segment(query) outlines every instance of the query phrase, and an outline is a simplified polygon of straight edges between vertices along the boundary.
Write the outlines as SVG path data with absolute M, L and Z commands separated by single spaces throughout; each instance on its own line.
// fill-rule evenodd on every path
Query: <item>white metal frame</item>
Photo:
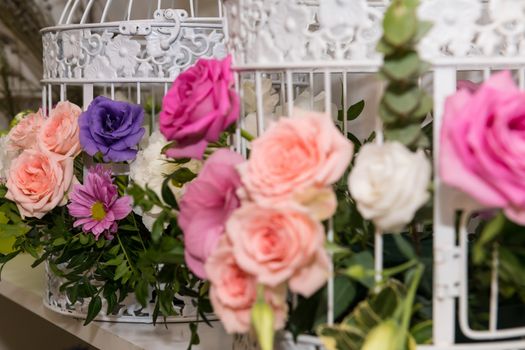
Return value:
M 324 6 L 345 12 L 344 3 L 333 0 L 311 1 L 282 0 L 273 2 L 261 0 L 231 0 L 225 3 L 226 33 L 228 44 L 234 55 L 234 64 L 238 74 L 238 86 L 242 86 L 242 79 L 254 79 L 257 99 L 257 118 L 259 135 L 265 128 L 261 84 L 261 78 L 270 74 L 280 74 L 281 104 L 287 102 L 289 116 L 295 96 L 294 76 L 300 73 L 310 77 L 307 87 L 313 88 L 314 76 L 323 76 L 314 82 L 323 85 L 325 96 L 325 111 L 330 112 L 332 101 L 332 87 L 335 82 L 343 82 L 343 110 L 348 108 L 347 83 L 352 73 L 372 73 L 377 71 L 382 62 L 378 55 L 370 53 L 363 57 L 356 54 L 370 43 L 355 41 L 346 42 L 349 58 L 345 59 L 329 53 L 319 58 L 293 41 L 303 41 L 305 46 L 316 44 L 321 51 L 325 44 L 339 45 L 339 38 L 328 35 L 322 24 L 315 22 L 318 8 Z M 422 0 L 421 17 L 435 22 L 435 29 L 421 45 L 420 52 L 432 64 L 434 108 L 434 168 L 438 169 L 440 131 L 446 98 L 455 93 L 459 71 L 482 71 L 485 80 L 493 70 L 508 69 L 517 71 L 520 88 L 525 88 L 525 28 L 521 27 L 512 11 L 503 11 L 505 4 L 525 11 L 525 2 L 506 2 L 502 0 Z M 464 195 L 444 185 L 435 170 L 434 234 L 433 247 L 434 257 L 433 346 L 418 346 L 419 350 L 510 350 L 525 349 L 525 327 L 499 330 L 497 322 L 498 302 L 498 255 L 493 253 L 489 330 L 473 331 L 468 323 L 468 255 L 466 243 L 466 221 L 471 211 L 477 209 L 477 205 Z M 347 18 L 348 25 L 357 31 L 370 28 L 370 21 L 388 1 L 355 0 L 354 12 L 360 5 L 367 15 L 360 22 Z M 314 337 L 299 337 L 299 346 L 285 340 L 281 343 L 281 349 L 321 349 L 321 342 Z M 381 278 L 383 250 L 382 234 L 378 231 L 375 235 L 375 259 L 376 281 Z M 333 323 L 333 280 L 328 283 L 328 323 Z M 240 129 L 245 126 L 240 119 L 234 145 L 246 156 L 247 143 L 240 138 Z M 462 333 L 477 343 L 456 344 L 456 321 L 458 320 Z M 456 210 L 466 211 L 460 233 L 455 232 L 454 221 Z M 305 23 L 314 23 L 318 31 L 313 33 L 296 25 L 306 12 Z M 290 26 L 290 22 L 282 21 L 276 13 L 287 12 L 284 17 L 293 15 L 297 22 Z M 269 38 L 273 40 L 274 48 L 260 47 Z M 455 38 L 448 26 L 458 25 Z M 296 30 L 287 42 L 286 36 L 291 27 Z M 477 21 L 482 14 L 486 17 L 483 23 Z M 328 240 L 333 239 L 333 232 L 329 229 Z M 492 40 L 489 45 L 479 38 Z M 349 125 L 345 124 L 342 129 L 346 132 Z M 378 136 L 382 135 L 378 127 Z M 377 142 L 383 142 L 379 136 Z

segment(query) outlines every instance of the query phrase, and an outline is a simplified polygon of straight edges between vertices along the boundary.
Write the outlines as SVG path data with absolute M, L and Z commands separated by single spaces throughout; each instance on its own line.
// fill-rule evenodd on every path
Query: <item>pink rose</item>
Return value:
M 493 75 L 474 93 L 462 89 L 447 99 L 441 135 L 440 174 L 444 182 L 465 192 L 487 207 L 504 208 L 506 215 L 515 222 L 525 225 L 525 151 L 525 93 L 520 91 L 513 81 L 509 72 L 504 72 Z
M 230 67 L 232 58 L 228 57 L 222 61 L 201 59 L 195 65 L 179 75 L 170 90 L 164 98 L 162 111 L 160 115 L 160 130 L 169 141 L 175 141 L 177 146 L 167 151 L 167 155 L 174 158 L 201 158 L 209 142 L 214 142 L 218 140 L 221 133 L 236 121 L 239 117 L 239 98 L 234 88 L 234 76 Z
M 266 133 L 252 143 L 252 150 L 249 161 L 239 167 L 242 181 L 249 198 L 261 205 L 271 206 L 286 202 L 300 202 L 309 206 L 318 206 L 317 198 L 321 198 L 322 205 L 332 208 L 318 218 L 324 218 L 331 215 L 335 209 L 336 203 L 335 195 L 326 191 L 325 187 L 332 185 L 341 178 L 350 163 L 353 153 L 353 144 L 338 131 L 329 115 L 295 109 L 293 116 L 289 118 L 282 118 L 268 129 Z
M 79 136 L 79 130 L 78 119 L 82 111 L 79 107 L 69 102 L 60 102 L 51 112 L 49 117 L 44 122 L 38 135 L 38 144 L 41 150 L 48 154 L 56 157 L 59 159 L 63 159 L 67 157 L 76 157 L 81 151 Z
M 33 113 L 26 116 L 9 132 L 9 146 L 13 149 L 19 150 L 23 150 L 37 147 L 37 137 L 44 120 L 41 109 L 37 113 Z
M 272 287 L 276 287 L 283 283 L 288 282 L 291 290 L 308 298 L 325 283 L 329 276 L 330 260 L 324 249 L 325 236 L 322 224 L 301 207 L 264 207 L 251 203 L 244 203 L 242 207 L 233 213 L 227 223 L 226 234 L 232 243 L 234 255 L 239 266 L 244 270 L 256 276 L 258 283 Z
M 73 181 L 73 158 L 67 158 L 61 161 L 49 157 L 45 154 L 38 150 L 29 149 L 26 150 L 12 162 L 8 177 L 7 184 L 8 191 L 6 195 L 6 198 L 16 203 L 20 212 L 23 217 L 34 217 L 40 219 L 47 213 L 59 205 L 64 205 L 68 202 L 65 196 L 69 190 Z
M 207 273 L 210 277 L 211 286 L 210 291 L 210 298 L 215 312 L 219 317 L 228 333 L 247 333 L 251 327 L 251 310 L 257 298 L 257 285 L 256 278 L 242 270 L 236 262 L 232 252 L 232 247 L 230 242 L 225 235 L 220 240 L 217 247 L 210 256 L 206 264 L 206 269 Z M 286 289 L 283 284 L 277 288 L 265 288 L 265 294 L 266 302 L 273 307 L 275 319 L 274 329 L 282 329 L 285 324 L 287 314 L 286 293 Z
M 222 149 L 215 152 L 205 163 L 203 168 L 196 179 L 187 185 L 187 189 L 180 202 L 180 213 L 178 222 L 184 233 L 186 262 L 189 268 L 200 278 L 206 278 L 204 263 L 215 247 L 219 238 L 224 232 L 225 223 L 231 214 L 240 204 L 236 192 L 241 183 L 239 176 L 236 170 L 236 166 L 244 161 L 241 155 L 229 150 Z

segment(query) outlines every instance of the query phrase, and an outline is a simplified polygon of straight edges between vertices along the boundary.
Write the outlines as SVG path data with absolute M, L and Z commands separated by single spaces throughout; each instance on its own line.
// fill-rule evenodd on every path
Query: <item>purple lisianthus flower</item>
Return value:
M 132 201 L 130 196 L 124 196 L 119 199 L 117 186 L 113 184 L 111 176 L 111 171 L 106 169 L 101 164 L 91 168 L 86 176 L 83 186 L 78 184 L 74 186 L 70 198 L 71 202 L 68 206 L 70 215 L 78 219 L 74 223 L 74 227 L 82 226 L 83 231 L 87 233 L 91 232 L 97 240 L 102 233 L 108 239 L 112 239 L 118 228 L 117 221 L 123 219 L 129 215 L 132 210 Z
M 79 117 L 80 137 L 80 142 L 82 147 L 85 152 L 92 156 L 99 152 L 102 153 L 104 161 L 121 162 L 135 159 L 137 152 L 137 146 L 146 131 L 142 126 L 144 119 L 144 111 L 141 106 L 132 104 L 126 102 L 114 101 L 105 97 L 100 96 L 95 98 L 86 111 Z

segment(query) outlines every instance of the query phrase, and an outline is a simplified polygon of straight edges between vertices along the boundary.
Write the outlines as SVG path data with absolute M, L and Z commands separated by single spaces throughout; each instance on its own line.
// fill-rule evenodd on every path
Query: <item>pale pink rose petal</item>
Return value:
M 83 111 L 77 106 L 67 101 L 65 102 L 59 102 L 56 107 L 52 109 L 49 117 L 44 122 L 38 133 L 37 142 L 40 149 L 49 155 L 62 159 L 69 157 L 75 157 L 81 152 L 78 119 Z
M 272 124 L 266 132 L 252 143 L 250 158 L 247 163 L 240 165 L 239 170 L 244 187 L 242 192 L 247 199 L 253 201 L 262 206 L 271 206 L 289 204 L 296 202 L 296 198 L 301 196 L 312 188 L 326 188 L 332 185 L 341 178 L 349 165 L 353 154 L 353 144 L 341 134 L 328 114 L 303 111 L 295 108 L 292 118 L 282 118 Z M 328 200 L 327 196 L 322 196 L 317 200 L 311 201 L 325 207 L 313 206 L 312 208 L 324 216 L 332 210 L 333 201 Z
M 291 291 L 302 295 L 307 298 L 311 296 L 324 285 L 329 278 L 329 273 L 332 263 L 326 252 L 322 247 L 311 260 L 309 264 L 305 266 L 300 270 L 290 279 L 289 284 Z
M 314 264 L 318 253 L 319 247 L 323 247 L 325 239 L 323 226 L 305 209 L 297 205 L 271 208 L 257 205 L 253 203 L 245 203 L 234 212 L 227 223 L 226 234 L 233 246 L 233 253 L 238 264 L 242 269 L 256 276 L 258 283 L 275 288 L 293 278 L 304 269 L 312 265 L 321 266 L 320 264 Z M 317 273 L 318 269 L 312 267 L 311 271 Z M 317 282 L 311 288 L 319 288 Z M 312 280 L 317 280 L 318 276 L 314 276 Z
M 34 149 L 27 149 L 12 162 L 6 185 L 8 189 L 6 198 L 14 202 L 17 206 L 20 212 L 23 217 L 34 217 L 40 219 L 50 211 L 59 205 L 64 205 L 66 201 L 64 199 L 73 184 L 73 159 L 69 158 L 61 161 L 49 157 L 41 151 Z

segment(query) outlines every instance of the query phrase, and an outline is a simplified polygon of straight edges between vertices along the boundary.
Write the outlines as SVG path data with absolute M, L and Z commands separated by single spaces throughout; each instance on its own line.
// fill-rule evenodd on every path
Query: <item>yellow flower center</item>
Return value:
M 106 212 L 104 206 L 105 205 L 101 202 L 97 202 L 92 206 L 91 210 L 92 218 L 98 221 L 102 221 L 106 216 Z

